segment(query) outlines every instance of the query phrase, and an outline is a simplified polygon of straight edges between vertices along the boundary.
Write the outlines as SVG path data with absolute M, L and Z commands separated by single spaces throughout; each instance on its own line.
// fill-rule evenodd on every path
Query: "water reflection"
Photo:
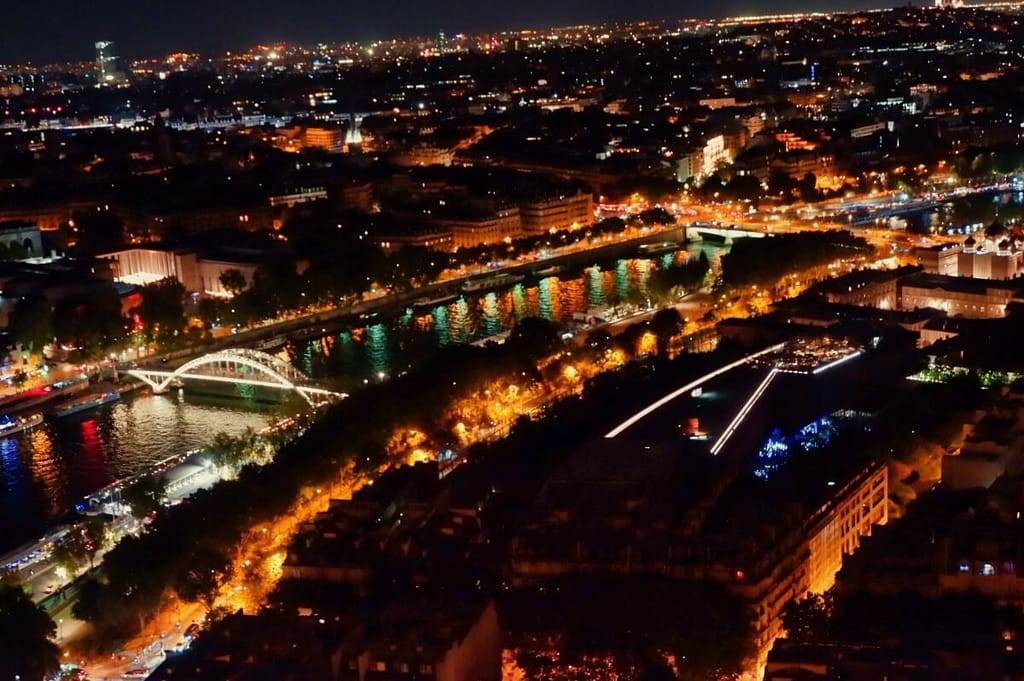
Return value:
M 235 434 L 248 427 L 258 429 L 266 425 L 275 407 L 259 401 L 260 389 L 233 390 L 234 399 L 201 397 L 192 389 L 159 396 L 137 395 L 78 416 L 48 421 L 37 429 L 0 440 L 0 549 L 9 548 L 35 535 L 74 506 L 75 502 L 108 483 L 168 457 L 207 445 L 219 431 Z M 302 343 L 289 345 L 283 356 L 309 376 L 356 382 L 401 370 L 433 348 L 476 340 L 511 329 L 518 319 L 534 314 L 561 323 L 585 316 L 592 308 L 646 298 L 649 277 L 654 270 L 681 266 L 691 256 L 682 251 L 643 259 L 626 259 L 522 282 L 503 290 L 463 296 L 430 310 L 407 308 L 367 326 L 350 328 Z M 716 246 L 699 246 L 714 263 L 722 251 Z
M 367 339 L 368 355 L 371 371 L 378 374 L 387 372 L 389 368 L 389 362 L 388 335 L 386 327 L 382 324 L 375 324 L 367 328 Z
M 494 292 L 488 292 L 484 297 L 482 304 L 482 310 L 484 321 L 484 333 L 489 336 L 499 334 L 502 330 L 502 322 L 498 302 L 497 294 Z
M 61 419 L 49 419 L 37 428 L 0 440 L 0 551 L 10 548 L 41 532 L 46 526 L 67 514 L 77 501 L 100 487 L 168 457 L 209 444 L 218 432 L 238 434 L 248 427 L 259 429 L 266 425 L 277 407 L 267 403 L 247 403 L 227 398 L 207 397 L 178 391 L 170 394 L 131 396 L 93 411 Z
M 394 313 L 393 317 L 367 327 L 352 328 L 291 348 L 293 361 L 311 376 L 323 379 L 340 379 L 342 388 L 373 378 L 379 373 L 391 375 L 416 359 L 418 353 L 456 343 L 467 343 L 512 329 L 517 320 L 527 316 L 539 316 L 561 324 L 583 318 L 597 308 L 627 303 L 647 303 L 649 294 L 648 281 L 655 270 L 680 267 L 703 250 L 714 265 L 724 250 L 720 245 L 698 244 L 690 251 L 669 252 L 648 258 L 619 259 L 604 266 L 595 264 L 577 272 L 563 272 L 522 282 L 502 290 L 460 295 L 451 302 L 428 309 L 407 307 Z M 331 343 L 336 341 L 345 353 L 345 359 L 331 357 Z
M 599 266 L 595 265 L 588 269 L 589 283 L 588 294 L 590 304 L 594 306 L 602 305 L 606 303 L 603 275 Z

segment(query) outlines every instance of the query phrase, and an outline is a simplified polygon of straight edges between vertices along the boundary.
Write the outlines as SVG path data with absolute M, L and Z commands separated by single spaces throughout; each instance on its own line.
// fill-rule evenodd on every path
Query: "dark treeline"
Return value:
M 737 239 L 729 252 L 722 257 L 722 283 L 727 286 L 772 285 L 788 273 L 823 265 L 835 259 L 865 256 L 873 249 L 864 239 L 844 230 L 831 230 L 826 232 L 802 232 L 795 234 L 785 234 L 762 238 Z

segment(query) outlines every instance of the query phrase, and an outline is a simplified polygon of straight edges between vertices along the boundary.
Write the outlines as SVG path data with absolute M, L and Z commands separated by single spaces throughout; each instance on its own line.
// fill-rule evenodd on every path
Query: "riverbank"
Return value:
M 220 337 L 196 346 L 147 358 L 146 365 L 166 364 L 169 370 L 194 357 L 219 350 L 241 346 L 251 346 L 280 337 L 293 337 L 300 340 L 338 328 L 361 315 L 382 314 L 414 305 L 417 300 L 459 292 L 464 283 L 482 275 L 485 271 L 471 271 L 463 276 L 361 301 L 348 306 L 318 311 L 273 323 L 241 330 L 237 333 Z M 531 276 L 537 271 L 557 266 L 569 268 L 630 255 L 638 255 L 637 250 L 642 244 L 658 244 L 668 241 L 676 241 L 681 249 L 685 247 L 687 225 L 676 226 L 655 230 L 636 238 L 602 244 L 592 244 L 591 248 L 555 254 L 547 258 L 513 263 L 486 271 L 487 274 L 506 273 L 513 276 Z

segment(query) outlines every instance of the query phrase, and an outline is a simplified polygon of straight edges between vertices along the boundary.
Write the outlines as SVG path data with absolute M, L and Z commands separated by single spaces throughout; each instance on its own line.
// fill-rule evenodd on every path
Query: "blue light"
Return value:
M 835 417 L 824 416 L 798 429 L 796 433 L 790 436 L 784 436 L 779 428 L 774 429 L 771 434 L 758 451 L 753 472 L 755 476 L 766 480 L 785 465 L 795 453 L 807 453 L 819 450 L 827 446 L 839 432 Z

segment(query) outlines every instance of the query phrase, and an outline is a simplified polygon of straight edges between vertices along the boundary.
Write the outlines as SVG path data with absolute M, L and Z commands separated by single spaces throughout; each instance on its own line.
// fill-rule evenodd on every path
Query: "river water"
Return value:
M 171 456 L 208 445 L 219 431 L 236 434 L 249 427 L 259 429 L 281 413 L 295 407 L 261 400 L 240 390 L 234 397 L 199 395 L 194 388 L 162 395 L 136 394 L 91 411 L 59 419 L 50 418 L 39 428 L 0 440 L 0 553 L 41 535 L 46 527 L 66 517 L 79 500 L 113 481 Z M 442 305 L 397 310 L 285 348 L 280 355 L 311 377 L 336 381 L 347 388 L 405 370 L 433 348 L 472 341 L 509 330 L 523 316 L 539 316 L 561 323 L 616 305 L 646 303 L 648 278 L 654 270 L 681 266 L 702 247 L 715 262 L 723 249 L 699 244 L 691 249 L 565 270 L 546 277 L 531 277 L 502 290 L 466 293 Z
M 237 435 L 249 426 L 258 430 L 267 424 L 273 411 L 273 405 L 249 401 L 201 396 L 175 391 L 164 395 L 136 394 L 87 412 L 57 419 L 49 417 L 40 427 L 0 440 L 0 553 L 41 534 L 47 526 L 64 517 L 80 499 L 109 483 L 171 456 L 207 445 L 218 431 Z
M 303 372 L 314 378 L 342 380 L 341 388 L 350 389 L 363 382 L 385 379 L 394 373 L 405 370 L 426 352 L 437 347 L 478 341 L 510 330 L 518 319 L 528 316 L 538 316 L 560 324 L 587 320 L 588 316 L 607 314 L 615 308 L 649 304 L 647 283 L 652 273 L 659 269 L 679 267 L 700 251 L 705 251 L 716 266 L 724 249 L 711 244 L 695 244 L 687 251 L 674 251 L 641 258 L 626 258 L 583 268 L 567 268 L 549 276 L 533 276 L 500 290 L 476 293 L 464 293 L 440 305 L 407 307 L 402 311 L 379 318 L 372 318 L 287 349 L 287 358 Z

